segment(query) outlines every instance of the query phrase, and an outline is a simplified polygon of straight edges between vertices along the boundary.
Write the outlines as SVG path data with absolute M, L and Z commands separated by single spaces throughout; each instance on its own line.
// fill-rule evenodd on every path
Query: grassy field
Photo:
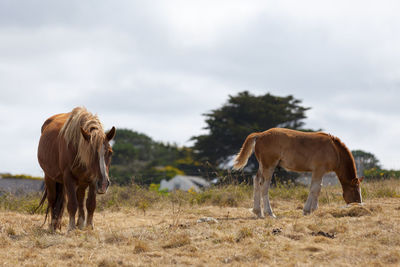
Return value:
M 98 197 L 98 208 L 95 214 L 95 230 L 87 229 L 67 232 L 67 217 L 65 213 L 62 231 L 52 234 L 47 231 L 47 225 L 42 228 L 44 214 L 33 215 L 29 213 L 39 200 L 39 195 L 20 198 L 5 196 L 0 197 L 0 266 L 135 266 L 184 265 L 207 266 L 388 266 L 400 266 L 400 180 L 387 180 L 380 182 L 364 183 L 362 187 L 365 205 L 345 207 L 340 187 L 323 188 L 320 197 L 320 209 L 310 216 L 303 216 L 302 209 L 308 192 L 307 188 L 287 184 L 271 189 L 271 200 L 277 219 L 257 219 L 248 211 L 252 206 L 252 188 L 248 186 L 232 186 L 211 189 L 203 193 L 181 192 L 165 195 L 135 187 L 113 187 L 107 195 Z

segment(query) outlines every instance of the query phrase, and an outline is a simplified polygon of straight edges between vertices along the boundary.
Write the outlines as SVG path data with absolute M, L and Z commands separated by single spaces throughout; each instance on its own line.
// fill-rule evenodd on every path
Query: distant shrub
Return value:
M 122 186 L 112 186 L 107 194 L 98 197 L 98 210 L 104 210 L 110 208 L 116 208 L 125 206 L 129 206 L 136 207 L 144 211 L 158 201 L 159 201 L 162 196 L 155 191 L 152 191 L 142 187 L 135 185 L 120 187 Z
M 3 178 L 21 179 L 25 179 L 38 180 L 43 180 L 43 177 L 38 177 L 22 174 L 14 175 L 7 173 L 5 174 L 0 174 L 0 177 Z
M 250 186 L 246 185 L 236 185 L 238 186 L 231 185 L 227 185 L 229 186 L 213 187 L 211 188 L 199 193 L 191 193 L 191 197 L 190 202 L 193 204 L 210 204 L 220 206 L 225 206 L 236 207 L 240 205 L 245 199 L 249 199 L 252 193 Z
M 167 165 L 168 166 L 160 167 L 154 167 L 150 169 L 148 174 L 150 178 L 149 177 L 149 181 L 151 181 L 154 183 L 159 183 L 162 181 L 161 180 L 165 179 L 169 180 L 178 175 L 184 175 L 184 172 L 177 168 L 173 166 Z
M 40 201 L 41 197 L 41 193 L 34 193 L 17 196 L 10 193 L 6 193 L 6 194 L 0 196 L 0 209 L 4 210 L 8 210 L 21 212 L 26 213 L 32 213 L 37 207 Z M 44 213 L 46 209 L 46 207 L 42 207 L 42 208 L 35 212 L 40 213 Z
M 161 195 L 167 195 L 169 194 L 168 189 L 165 188 L 165 189 L 160 190 L 160 184 L 157 184 L 151 183 L 149 187 L 149 191 L 156 192 Z
M 124 207 L 134 207 L 140 210 L 144 213 L 158 203 L 170 204 L 171 202 L 177 210 L 184 205 L 213 205 L 221 207 L 229 207 L 248 206 L 252 200 L 253 192 L 253 187 L 247 184 L 233 185 L 224 185 L 214 186 L 198 193 L 192 189 L 187 192 L 179 190 L 173 192 L 159 191 L 159 184 L 151 184 L 148 188 L 136 185 L 124 186 L 111 186 L 107 194 L 97 196 L 97 210 L 118 209 Z M 400 179 L 388 179 L 386 180 L 377 180 L 361 183 L 361 189 L 363 200 L 377 198 L 400 198 Z M 22 195 L 13 195 L 8 192 L 0 196 L 0 210 L 5 210 L 16 211 L 24 213 L 31 213 L 38 205 L 42 196 L 41 193 L 34 193 Z M 295 184 L 291 182 L 282 182 L 270 187 L 269 194 L 271 201 L 288 200 L 296 200 L 304 203 L 309 195 L 309 188 L 305 186 Z M 319 199 L 319 204 L 328 204 L 338 202 L 343 202 L 342 191 L 340 185 L 322 188 Z M 47 207 L 46 203 L 37 213 L 44 213 Z
M 393 198 L 400 197 L 400 196 L 397 192 L 395 188 L 387 187 L 382 187 L 384 188 L 380 188 L 375 192 L 374 193 L 377 198 Z
M 372 169 L 364 170 L 364 174 L 365 178 L 370 179 L 381 179 L 400 178 L 400 170 L 390 170 L 375 168 L 370 168 Z
M 319 203 L 328 204 L 332 203 L 339 202 L 343 201 L 343 199 L 340 187 L 338 186 L 333 186 L 329 188 L 323 188 L 321 191 L 319 199 Z M 363 190 L 362 193 L 365 193 Z
M 386 179 L 388 180 L 382 181 L 376 180 L 361 184 L 362 194 L 363 199 L 370 198 L 398 198 L 400 197 L 400 193 L 399 180 L 397 179 Z
M 302 201 L 306 201 L 309 191 L 307 187 L 302 185 L 298 185 L 294 183 L 289 180 L 290 181 L 281 182 L 277 182 L 275 186 L 270 187 L 269 194 L 271 198 L 296 199 Z

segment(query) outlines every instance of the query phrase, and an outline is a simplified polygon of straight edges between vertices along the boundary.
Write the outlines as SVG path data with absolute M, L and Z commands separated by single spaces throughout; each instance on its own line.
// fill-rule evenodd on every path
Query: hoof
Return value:
M 50 224 L 48 229 L 49 233 L 53 233 L 52 234 L 56 232 L 56 230 L 55 226 Z
M 303 210 L 303 215 L 306 216 L 311 214 L 312 212 L 313 211 L 309 211 Z
M 69 225 L 68 230 L 68 232 L 74 231 L 76 229 L 75 225 Z
M 79 219 L 77 225 L 78 229 L 82 230 L 83 228 L 84 230 L 85 224 L 83 219 Z
M 60 228 L 60 224 L 61 226 L 60 222 L 59 224 L 57 220 L 53 219 L 49 225 L 49 229 L 48 229 L 50 233 L 55 233 L 57 228 Z
M 86 225 L 86 229 L 93 230 L 94 230 L 94 226 L 93 222 L 87 222 Z
M 318 206 L 317 208 L 313 208 L 310 210 L 303 210 L 303 215 L 309 215 L 318 209 Z
M 250 209 L 250 211 L 254 214 L 259 218 L 264 218 L 263 214 L 262 214 L 261 210 Z

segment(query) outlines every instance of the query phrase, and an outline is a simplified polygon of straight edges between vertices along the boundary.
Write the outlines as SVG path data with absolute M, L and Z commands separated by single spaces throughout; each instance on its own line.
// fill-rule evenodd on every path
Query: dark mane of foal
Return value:
M 340 179 L 347 179 L 344 181 L 346 181 L 350 183 L 353 179 L 357 177 L 356 167 L 354 159 L 351 152 L 350 151 L 344 143 L 337 137 L 330 135 L 329 135 L 334 143 L 339 155 L 339 163 L 337 168 L 337 172 Z

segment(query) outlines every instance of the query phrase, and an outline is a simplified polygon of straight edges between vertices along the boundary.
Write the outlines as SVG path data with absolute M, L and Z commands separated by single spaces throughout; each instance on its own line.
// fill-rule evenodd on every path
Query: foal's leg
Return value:
M 83 229 L 85 221 L 84 201 L 85 193 L 87 186 L 88 185 L 79 185 L 76 194 L 77 194 L 78 208 L 78 220 L 77 225 L 79 229 Z
M 260 202 L 261 195 L 260 190 L 260 184 L 262 180 L 262 178 L 261 169 L 259 169 L 256 176 L 253 179 L 254 195 L 253 210 L 252 210 L 254 214 L 255 214 L 259 217 L 262 217 Z
M 312 177 L 309 195 L 304 207 L 303 211 L 304 215 L 308 214 L 312 212 L 318 208 L 318 197 L 321 190 L 322 184 L 322 177 L 324 173 L 323 171 L 317 171 L 317 170 L 312 173 Z
M 88 214 L 87 217 L 87 221 L 86 223 L 87 227 L 92 227 L 90 228 L 94 229 L 93 218 L 93 214 L 96 207 L 96 185 L 94 184 L 90 184 L 89 187 L 88 196 L 86 202 L 86 206 Z
M 68 231 L 74 230 L 75 228 L 75 215 L 77 210 L 78 204 L 76 190 L 76 183 L 73 176 L 69 171 L 65 171 L 64 174 L 64 184 L 66 192 L 68 199 L 67 209 L 69 214 L 69 224 Z
M 269 196 L 269 190 L 270 184 L 272 177 L 272 173 L 273 175 L 274 168 L 269 168 L 271 169 L 263 169 L 262 174 L 263 177 L 261 186 L 261 190 L 263 201 L 264 211 L 264 215 L 268 214 L 270 216 L 274 218 L 276 218 L 275 214 L 274 214 L 270 205 Z

